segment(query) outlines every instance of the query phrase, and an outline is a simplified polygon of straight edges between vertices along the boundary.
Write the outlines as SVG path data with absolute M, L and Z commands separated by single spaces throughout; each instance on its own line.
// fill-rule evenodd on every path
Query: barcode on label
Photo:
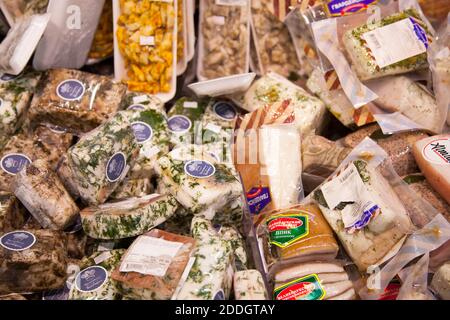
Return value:
M 369 36 L 373 45 L 374 45 L 376 49 L 380 49 L 382 47 L 380 43 L 375 35 L 376 34 L 369 34 Z

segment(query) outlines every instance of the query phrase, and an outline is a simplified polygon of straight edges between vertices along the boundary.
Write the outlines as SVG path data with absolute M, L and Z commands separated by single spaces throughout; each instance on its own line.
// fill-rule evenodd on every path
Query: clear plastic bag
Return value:
M 428 289 L 428 277 L 429 253 L 425 253 L 423 257 L 416 262 L 416 264 L 410 267 L 405 271 L 404 278 L 397 300 L 435 300 L 434 296 L 431 293 Z
M 48 5 L 47 12 L 51 15 L 49 24 L 36 50 L 33 62 L 33 65 L 36 70 L 46 70 L 54 68 L 81 68 L 86 62 L 99 21 L 105 0 L 99 0 L 94 3 L 89 3 L 82 0 L 50 0 Z

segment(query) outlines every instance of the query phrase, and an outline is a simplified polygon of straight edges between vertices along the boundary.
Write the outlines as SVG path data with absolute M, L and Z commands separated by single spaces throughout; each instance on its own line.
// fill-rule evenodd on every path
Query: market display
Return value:
M 448 1 L 407 0 L 367 1 L 363 7 L 343 0 L 283 2 L 268 0 L 104 0 L 93 3 L 79 0 L 0 0 L 0 8 L 7 20 L 0 45 L 0 300 L 450 300 L 450 18 Z

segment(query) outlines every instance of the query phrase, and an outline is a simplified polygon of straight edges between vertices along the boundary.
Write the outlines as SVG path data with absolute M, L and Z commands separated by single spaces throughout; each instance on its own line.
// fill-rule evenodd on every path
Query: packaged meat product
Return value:
M 124 179 L 129 170 L 133 165 L 139 151 L 139 147 L 135 139 L 132 129 L 126 115 L 122 112 L 118 112 L 113 118 L 89 133 L 82 136 L 78 143 L 70 148 L 62 162 L 58 170 L 58 174 L 69 192 L 74 196 L 79 196 L 85 204 L 93 205 L 97 205 L 105 202 L 110 195 Z
M 27 231 L 14 231 L 3 235 L 0 239 L 0 294 L 42 291 L 43 290 L 57 289 L 63 286 L 66 279 L 66 267 L 67 263 L 66 258 L 67 253 L 66 242 L 62 234 L 55 231 L 47 230 L 31 230 Z
M 450 300 L 450 262 L 445 263 L 447 264 L 442 265 L 434 275 L 431 283 L 431 287 L 439 296 L 440 297 L 445 300 Z
M 42 14 L 46 12 L 47 7 L 49 0 L 2 0 L 0 3 L 0 7 L 7 20 L 10 25 L 14 25 L 16 21 L 34 14 Z
M 118 202 L 107 203 L 96 207 L 90 207 L 81 211 L 81 215 L 84 232 L 94 239 L 118 239 L 136 236 L 144 233 L 148 231 L 162 223 L 174 213 L 177 207 L 176 201 L 169 195 L 152 194 L 139 198 L 132 198 Z
M 259 74 L 263 75 L 270 71 L 275 72 L 285 77 L 295 81 L 298 77 L 297 73 L 300 69 L 300 66 L 295 48 L 288 29 L 276 16 L 274 12 L 273 0 L 251 0 L 251 15 L 252 21 L 251 25 L 254 43 L 254 47 L 256 51 L 257 61 L 257 67 Z
M 42 39 L 37 47 L 33 62 L 33 65 L 36 70 L 46 70 L 54 68 L 81 68 L 86 62 L 102 11 L 105 0 L 99 0 L 89 4 L 85 1 L 81 0 L 49 0 L 47 12 L 51 17 Z
M 45 13 L 44 15 L 34 15 L 18 20 L 9 31 L 6 37 L 0 44 L 0 72 L 16 75 L 20 74 L 25 68 L 44 32 L 51 16 Z
M 332 230 L 316 205 L 309 205 L 307 206 L 298 206 L 268 213 L 257 226 L 257 238 L 259 249 L 261 253 L 265 269 L 272 274 L 281 267 L 285 265 L 291 265 L 299 262 L 316 259 L 325 260 L 330 260 L 335 258 L 339 248 L 334 238 Z
M 378 98 L 374 101 L 379 107 L 388 112 L 399 112 L 419 125 L 419 127 L 435 133 L 441 133 L 445 120 L 445 116 L 447 112 L 447 108 L 439 108 L 434 97 L 429 91 L 406 76 L 394 76 L 387 77 L 366 83 L 371 90 L 378 95 Z M 379 119 L 375 116 L 379 123 Z
M 46 159 L 48 150 L 37 140 L 28 138 L 23 135 L 15 135 L 7 143 L 4 148 L 0 150 L 0 190 L 9 192 L 13 192 L 12 183 L 15 177 L 25 166 L 38 159 Z
M 82 260 L 72 259 L 68 259 L 66 271 L 67 279 L 62 287 L 57 289 L 45 291 L 42 294 L 42 300 L 55 300 L 64 301 L 68 300 L 70 291 L 72 287 L 75 280 L 76 276 L 80 271 L 80 267 L 82 264 Z
M 214 229 L 209 221 L 198 217 L 194 217 L 191 227 L 192 233 L 196 242 L 196 248 L 194 252 L 195 261 L 184 284 L 175 300 L 226 300 L 230 294 L 233 278 L 233 270 L 232 263 L 233 251 L 229 242 L 221 239 L 221 237 Z
M 48 123 L 67 129 L 76 133 L 85 133 L 95 128 L 104 122 L 109 118 L 117 111 L 122 98 L 127 88 L 121 84 L 115 83 L 107 77 L 91 74 L 75 70 L 61 69 L 55 69 L 47 72 L 41 81 L 37 93 L 33 99 L 28 116 L 31 124 Z
M 420 169 L 426 178 L 429 184 L 450 204 L 450 180 L 449 176 L 450 172 L 450 135 L 440 135 L 423 139 L 414 143 L 413 151 L 414 157 Z
M 426 133 L 419 131 L 391 134 L 384 134 L 377 125 L 370 125 L 372 126 L 365 127 L 347 136 L 343 140 L 344 147 L 354 148 L 367 137 L 369 137 L 378 143 L 378 145 L 386 151 L 393 166 L 397 174 L 401 176 L 417 172 L 418 168 L 412 152 L 413 145 L 418 141 L 427 137 Z
M 183 207 L 193 213 L 203 213 L 207 218 L 212 219 L 215 213 L 240 196 L 242 189 L 234 168 L 230 165 L 222 163 L 218 163 L 216 159 L 210 155 L 204 152 L 202 148 L 192 145 L 188 146 L 176 148 L 166 155 L 159 158 L 156 167 L 156 171 L 161 178 L 161 182 Z
M 326 178 L 336 170 L 342 162 L 348 155 L 352 149 L 348 147 L 342 147 L 337 143 L 320 136 L 310 135 L 303 139 L 302 144 L 302 159 L 303 171 L 309 174 L 320 176 Z
M 109 197 L 110 200 L 121 200 L 136 197 L 143 197 L 152 193 L 153 189 L 153 186 L 149 178 L 145 178 L 141 179 L 127 179 L 122 182 Z
M 120 266 L 116 268 L 112 274 L 112 278 L 118 282 L 122 293 L 124 297 L 135 300 L 169 300 L 173 295 L 182 277 L 183 272 L 188 265 L 195 247 L 195 239 L 170 233 L 158 229 L 154 229 L 136 239 L 127 251 L 123 257 Z
M 420 173 L 416 173 L 403 177 L 403 179 L 410 187 L 413 190 L 422 198 L 426 201 L 430 203 L 434 208 L 448 220 L 450 221 L 450 205 L 433 189 L 424 176 Z
M 235 299 L 238 300 L 267 300 L 268 298 L 267 290 L 261 273 L 257 270 L 250 269 L 248 270 L 237 271 L 234 275 L 233 284 Z
M 176 146 L 195 143 L 201 133 L 199 130 L 200 125 L 207 106 L 208 105 L 206 101 L 197 101 L 188 97 L 184 97 L 177 100 L 173 107 L 168 111 L 168 127 L 171 134 L 171 143 Z
M 99 23 L 95 32 L 91 47 L 88 55 L 88 59 L 87 64 L 91 64 L 100 61 L 113 55 L 114 51 L 114 39 L 113 22 L 113 18 L 112 1 L 108 0 L 104 2 L 103 10 L 101 14 Z
M 281 115 L 277 112 L 278 108 L 261 108 L 244 116 L 243 120 L 237 125 L 233 148 L 233 160 L 236 168 L 240 174 L 250 212 L 254 216 L 264 211 L 289 207 L 298 203 L 304 194 L 301 180 L 302 169 L 301 148 L 301 139 L 300 134 L 295 125 L 295 117 L 292 108 L 290 116 L 287 111 Z M 259 122 L 254 120 L 260 118 Z
M 16 175 L 13 185 L 14 192 L 16 196 L 40 224 L 45 228 L 56 230 L 63 230 L 76 220 L 79 212 L 78 208 L 66 190 L 56 174 L 50 169 L 46 160 L 39 159 L 28 165 Z
M 166 119 L 167 117 L 164 111 L 160 111 L 148 108 L 143 110 L 134 110 L 134 109 L 123 111 L 124 114 L 130 124 L 140 149 L 139 155 L 130 171 L 129 177 L 136 178 L 151 177 L 154 173 L 154 168 L 157 158 L 169 152 L 170 138 Z
M 324 103 L 319 99 L 309 94 L 304 90 L 286 79 L 276 74 L 271 72 L 261 78 L 254 83 L 250 89 L 246 92 L 242 108 L 251 112 L 259 108 L 274 105 L 278 108 L 281 106 L 288 115 L 287 110 L 295 112 L 295 122 L 299 130 L 303 136 L 313 133 L 320 133 L 323 125 L 326 109 Z
M 234 262 L 236 270 L 247 270 L 248 260 L 247 253 L 245 247 L 245 243 L 240 233 L 236 228 L 232 227 L 219 226 L 215 225 L 216 229 L 218 226 L 219 230 L 218 233 L 221 235 L 223 240 L 229 241 L 232 247 L 234 254 Z
M 0 192 L 0 233 L 5 233 L 22 228 L 27 220 L 27 215 L 25 211 L 20 205 L 19 201 L 12 193 Z
M 27 72 L 27 73 L 11 79 L 7 76 L 3 76 L 4 81 L 0 80 L 0 97 L 1 101 L 0 108 L 0 149 L 6 143 L 8 139 L 20 129 L 24 121 L 25 116 L 32 98 L 34 86 L 36 85 L 40 75 L 34 72 Z
M 125 250 L 120 249 L 118 250 L 114 250 L 95 253 L 89 257 L 82 260 L 82 270 L 77 273 L 74 283 L 71 287 L 68 300 L 118 300 L 121 296 L 117 282 L 110 277 L 114 269 L 119 265 Z
M 412 223 L 409 217 L 407 210 L 391 184 L 388 174 L 377 164 L 376 156 L 370 155 L 371 151 L 367 150 L 365 155 L 372 158 L 369 162 L 358 157 L 364 157 L 364 151 L 360 152 L 354 160 L 342 164 L 336 174 L 315 191 L 313 196 L 326 219 L 339 238 L 346 251 L 361 271 L 366 270 L 369 266 L 378 264 L 395 250 L 412 228 Z
M 158 98 L 156 96 L 142 93 L 134 92 L 128 92 L 123 98 L 121 102 L 120 109 L 123 110 L 127 109 L 128 110 L 137 110 L 154 109 L 160 111 L 165 111 L 164 107 L 164 103 Z
M 201 81 L 209 80 L 239 74 L 247 73 L 249 68 L 250 16 L 249 0 L 242 0 L 229 2 L 209 0 L 200 0 L 200 18 L 198 47 L 197 76 Z
M 170 2 L 130 0 L 114 0 L 113 4 L 115 25 L 114 29 L 115 63 L 115 78 L 128 84 L 128 88 L 132 91 L 144 92 L 155 94 L 162 100 L 166 102 L 175 96 L 176 86 L 177 44 L 177 1 Z
M 282 270 L 276 274 L 274 278 L 275 284 L 273 295 L 275 300 L 354 300 L 356 295 L 353 285 L 343 267 L 337 262 L 331 261 L 329 262 L 312 262 L 296 265 Z
M 367 80 L 388 75 L 402 74 L 411 71 L 427 68 L 428 65 L 427 60 L 426 50 L 432 41 L 432 31 L 429 26 L 415 9 L 408 9 L 406 10 L 384 18 L 371 24 L 367 23 L 345 33 L 343 37 L 343 42 L 352 64 L 361 80 Z M 405 35 L 395 37 L 395 35 Z

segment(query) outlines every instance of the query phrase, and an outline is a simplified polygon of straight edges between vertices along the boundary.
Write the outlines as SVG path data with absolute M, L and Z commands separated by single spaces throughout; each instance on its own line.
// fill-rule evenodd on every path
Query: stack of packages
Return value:
M 449 1 L 343 1 L 199 0 L 105 0 L 89 3 L 79 0 L 0 0 L 9 30 L 0 45 L 0 300 L 265 300 L 450 299 L 450 36 L 449 21 L 445 21 Z M 193 23 L 198 9 L 198 27 Z

